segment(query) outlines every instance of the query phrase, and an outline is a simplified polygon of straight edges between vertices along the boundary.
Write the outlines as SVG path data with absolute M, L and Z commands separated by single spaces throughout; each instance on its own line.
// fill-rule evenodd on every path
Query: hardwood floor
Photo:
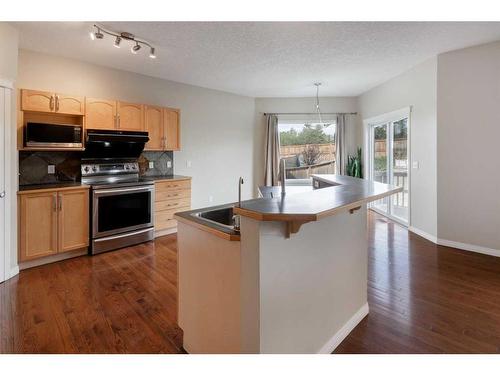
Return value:
M 182 353 L 182 333 L 176 324 L 177 315 L 176 296 L 176 236 L 172 235 L 157 239 L 153 242 L 92 257 L 85 256 L 23 271 L 12 279 L 0 284 L 0 353 Z M 369 281 L 368 290 L 370 313 L 338 347 L 335 353 L 500 353 L 500 258 L 465 252 L 435 245 L 376 214 L 370 213 Z

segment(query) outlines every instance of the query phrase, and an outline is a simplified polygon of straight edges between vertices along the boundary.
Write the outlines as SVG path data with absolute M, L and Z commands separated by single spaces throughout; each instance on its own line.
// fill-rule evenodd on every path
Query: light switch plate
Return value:
M 149 169 L 154 169 L 154 163 L 155 162 L 151 161 L 149 163 Z
M 172 162 L 171 161 L 167 161 L 167 168 L 171 168 L 172 166 Z
M 50 174 L 55 174 L 55 165 L 48 165 L 48 169 L 47 173 Z
M 419 162 L 417 161 L 413 161 L 412 164 L 412 168 L 414 169 L 418 169 L 419 167 Z

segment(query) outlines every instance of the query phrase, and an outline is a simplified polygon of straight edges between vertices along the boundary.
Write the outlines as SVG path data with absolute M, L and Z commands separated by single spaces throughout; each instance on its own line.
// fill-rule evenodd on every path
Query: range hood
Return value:
M 106 130 L 100 130 L 88 129 L 85 135 L 85 150 L 81 158 L 90 159 L 135 159 L 139 157 L 149 139 L 148 132 L 134 131 Z

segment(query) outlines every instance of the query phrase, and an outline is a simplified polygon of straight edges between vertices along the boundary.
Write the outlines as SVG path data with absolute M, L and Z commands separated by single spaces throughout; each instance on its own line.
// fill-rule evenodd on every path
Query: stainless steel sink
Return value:
M 233 206 L 229 207 L 212 210 L 203 211 L 190 214 L 200 219 L 211 223 L 231 230 L 235 230 L 234 216 L 233 211 Z

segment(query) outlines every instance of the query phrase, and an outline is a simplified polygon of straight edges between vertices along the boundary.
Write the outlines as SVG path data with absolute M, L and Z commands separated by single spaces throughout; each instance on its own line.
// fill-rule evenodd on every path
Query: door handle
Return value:
M 59 111 L 59 97 L 57 94 L 55 97 L 55 105 L 56 111 Z
M 62 211 L 62 204 L 63 206 L 62 200 L 62 196 L 59 192 L 58 197 L 58 201 L 59 211 Z
M 1 191 L 3 192 L 0 192 L 0 198 L 4 198 L 6 194 L 5 191 Z
M 51 94 L 49 106 L 52 111 L 54 108 L 54 96 L 52 95 Z

